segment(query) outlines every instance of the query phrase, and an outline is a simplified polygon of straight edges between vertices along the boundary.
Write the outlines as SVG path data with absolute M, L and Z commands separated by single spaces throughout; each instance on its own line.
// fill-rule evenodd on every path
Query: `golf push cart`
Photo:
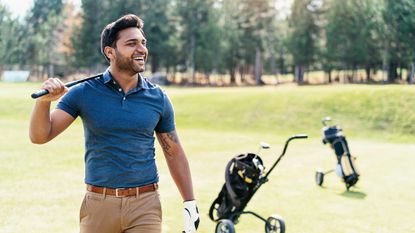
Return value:
M 254 153 L 247 153 L 238 155 L 232 158 L 227 164 L 225 172 L 225 183 L 217 197 L 213 202 L 209 211 L 209 218 L 217 223 L 215 233 L 235 233 L 234 224 L 237 224 L 239 217 L 243 214 L 250 214 L 265 222 L 265 233 L 285 233 L 285 224 L 283 219 L 278 215 L 273 215 L 266 219 L 254 212 L 244 210 L 250 200 L 259 188 L 268 181 L 268 176 L 279 162 L 286 152 L 289 142 L 294 139 L 306 139 L 308 136 L 304 134 L 295 135 L 287 139 L 282 153 L 267 172 L 259 155 Z M 268 144 L 262 142 L 258 150 L 271 148 Z
M 344 182 L 348 191 L 350 187 L 356 184 L 359 178 L 359 174 L 356 167 L 355 162 L 356 158 L 350 154 L 350 152 L 347 141 L 343 133 L 342 128 L 337 125 L 332 125 L 328 126 L 326 122 L 331 121 L 331 117 L 328 116 L 322 119 L 322 123 L 324 126 L 322 130 L 323 132 L 323 138 L 322 140 L 323 144 L 329 144 L 336 154 L 337 162 L 336 168 L 328 171 L 323 171 L 320 169 L 316 171 L 315 178 L 317 185 L 322 186 L 324 180 L 324 176 L 334 171 Z

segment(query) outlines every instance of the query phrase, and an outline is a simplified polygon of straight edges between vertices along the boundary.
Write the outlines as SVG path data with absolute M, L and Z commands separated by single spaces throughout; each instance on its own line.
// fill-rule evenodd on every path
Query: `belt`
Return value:
M 119 188 L 115 189 L 103 187 L 100 187 L 87 184 L 87 191 L 93 192 L 95 193 L 109 195 L 119 197 L 135 196 L 135 195 L 147 192 L 154 191 L 158 189 L 158 185 L 157 183 L 153 183 L 153 184 L 146 185 L 138 187 L 126 188 Z

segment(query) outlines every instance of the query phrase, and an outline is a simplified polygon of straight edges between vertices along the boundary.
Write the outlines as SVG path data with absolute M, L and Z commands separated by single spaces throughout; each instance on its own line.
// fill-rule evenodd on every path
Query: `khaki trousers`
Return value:
M 90 192 L 88 190 L 85 196 L 80 211 L 80 232 L 83 233 L 161 233 L 162 217 L 162 213 L 159 192 L 157 191 L 145 192 L 136 196 L 122 197 L 118 197 Z

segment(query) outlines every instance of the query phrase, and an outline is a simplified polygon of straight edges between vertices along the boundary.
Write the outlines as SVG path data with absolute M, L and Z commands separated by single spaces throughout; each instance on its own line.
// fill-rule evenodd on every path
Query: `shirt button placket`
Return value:
M 124 95 L 122 99 L 122 109 L 127 109 L 127 105 L 126 96 Z

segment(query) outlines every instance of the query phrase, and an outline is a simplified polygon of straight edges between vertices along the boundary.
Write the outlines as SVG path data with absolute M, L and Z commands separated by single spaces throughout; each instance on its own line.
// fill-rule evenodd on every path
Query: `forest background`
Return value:
M 139 15 L 145 22 L 144 30 L 149 43 L 148 77 L 159 77 L 166 84 L 172 83 L 187 85 L 256 85 L 295 82 L 300 84 L 337 82 L 344 83 L 414 83 L 415 68 L 415 0 L 293 0 L 289 9 L 278 8 L 280 0 L 155 0 L 82 0 L 80 4 L 63 0 L 35 0 L 23 18 L 15 16 L 4 3 L 0 3 L 0 74 L 6 70 L 30 70 L 29 80 L 38 81 L 57 76 L 69 80 L 100 72 L 108 65 L 100 52 L 100 33 L 105 25 L 124 14 L 131 13 Z

